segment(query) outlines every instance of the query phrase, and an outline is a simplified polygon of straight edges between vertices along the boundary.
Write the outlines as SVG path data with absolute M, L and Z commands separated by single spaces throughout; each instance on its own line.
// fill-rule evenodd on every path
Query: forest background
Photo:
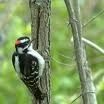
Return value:
M 31 18 L 28 0 L 24 1 L 25 0 L 0 0 L 0 21 L 1 19 L 0 26 L 0 67 L 1 65 L 0 72 L 0 104 L 31 104 L 31 99 L 30 95 L 25 86 L 20 80 L 16 74 L 14 70 L 11 61 L 11 57 L 14 50 L 15 52 L 14 46 L 15 40 L 19 37 L 24 35 L 25 34 L 27 36 L 31 36 Z M 70 104 L 80 93 L 80 83 L 78 73 L 76 69 L 75 59 L 74 54 L 73 44 L 70 40 L 72 36 L 71 29 L 71 27 L 69 31 L 68 25 L 70 27 L 68 23 L 68 16 L 64 0 L 52 0 L 51 11 L 51 90 L 52 104 Z M 90 68 L 91 68 L 94 82 L 96 89 L 98 104 L 103 104 L 104 100 L 104 55 L 100 53 L 94 49 L 88 46 L 86 46 L 88 59 Z M 103 48 L 104 46 L 104 25 L 103 27 L 104 21 L 104 15 L 102 12 L 102 15 L 98 16 L 95 20 L 89 23 L 83 30 L 83 37 L 84 37 L 92 41 L 97 44 L 101 47 Z M 104 2 L 103 0 L 79 0 L 80 2 L 81 18 L 82 24 L 84 24 L 90 19 L 97 15 L 97 14 L 103 10 Z M 78 100 L 74 102 L 75 104 L 80 102 L 80 97 Z

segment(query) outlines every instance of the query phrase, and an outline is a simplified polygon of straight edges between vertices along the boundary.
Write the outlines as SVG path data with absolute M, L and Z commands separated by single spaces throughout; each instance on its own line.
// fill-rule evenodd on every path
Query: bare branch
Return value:
M 84 28 L 89 24 L 92 22 L 98 17 L 104 13 L 104 9 L 101 11 L 95 16 L 90 19 L 84 24 L 81 26 Z
M 96 44 L 89 40 L 84 38 L 82 38 L 82 41 L 88 45 L 95 49 L 101 53 L 104 54 L 104 49 L 103 49 Z
M 72 61 L 76 58 L 74 56 L 70 57 L 59 52 L 55 52 L 56 54 L 63 57 Z
M 94 92 L 84 92 L 86 93 L 82 93 L 71 102 L 71 104 L 72 104 L 84 94 L 92 93 L 96 93 Z
M 51 58 L 51 59 L 59 64 L 61 64 L 65 66 L 72 67 L 73 67 L 74 63 L 73 65 L 66 64 L 68 63 L 64 63 L 60 61 L 59 61 L 56 59 L 52 57 Z
M 101 53 L 104 54 L 104 49 L 99 46 L 93 42 L 83 37 L 82 36 L 82 41 L 86 44 L 95 49 Z M 71 38 L 71 41 L 73 41 L 73 38 Z

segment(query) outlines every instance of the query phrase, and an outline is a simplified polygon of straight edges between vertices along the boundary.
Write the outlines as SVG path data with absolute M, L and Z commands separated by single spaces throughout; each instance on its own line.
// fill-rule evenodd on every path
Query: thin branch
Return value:
M 81 97 L 81 94 L 75 98 L 70 104 L 72 104 L 78 99 Z
M 56 53 L 55 51 L 56 54 L 63 57 L 67 59 L 69 59 L 73 61 L 75 59 L 73 54 L 73 57 L 70 57 L 61 53 L 57 51 Z
M 84 24 L 83 23 L 82 28 L 85 28 L 88 24 L 92 22 L 98 17 L 104 13 L 104 9 L 102 10 L 95 16 L 90 19 Z
M 74 66 L 72 65 L 71 65 L 61 62 L 56 59 L 52 57 L 51 58 L 51 59 L 59 64 L 61 64 L 65 66 L 72 67 Z
M 104 54 L 104 49 L 103 49 L 96 44 L 89 40 L 84 38 L 82 38 L 82 41 L 88 45 L 92 47 L 101 53 Z
M 72 104 L 83 95 L 86 94 L 90 93 L 94 93 L 96 92 L 88 91 L 90 92 L 86 92 L 82 93 L 73 100 L 70 104 Z
M 57 54 L 65 58 L 69 59 L 73 61 L 75 59 L 73 58 L 72 58 L 60 53 Z
M 99 46 L 93 42 L 83 37 L 82 36 L 82 41 L 86 44 L 90 46 L 98 51 L 103 54 L 104 54 L 104 49 Z M 73 37 L 72 36 L 71 41 L 73 41 Z

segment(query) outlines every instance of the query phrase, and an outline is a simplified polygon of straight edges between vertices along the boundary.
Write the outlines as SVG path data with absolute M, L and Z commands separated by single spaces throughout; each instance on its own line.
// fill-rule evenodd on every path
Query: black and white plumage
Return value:
M 42 99 L 43 95 L 42 96 L 42 91 L 40 90 L 38 86 L 39 84 L 39 80 L 41 77 L 45 66 L 45 62 L 42 56 L 36 51 L 32 48 L 32 45 L 30 39 L 27 37 L 21 37 L 17 39 L 15 45 L 16 50 L 13 54 L 12 57 L 12 61 L 14 68 L 16 71 L 21 80 L 23 81 L 29 90 L 36 98 L 37 99 Z

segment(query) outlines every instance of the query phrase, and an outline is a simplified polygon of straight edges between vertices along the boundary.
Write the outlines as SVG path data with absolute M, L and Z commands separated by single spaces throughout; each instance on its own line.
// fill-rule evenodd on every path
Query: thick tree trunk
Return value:
M 86 51 L 82 41 L 81 42 L 82 28 L 80 21 L 79 14 L 78 0 L 73 0 L 75 1 L 69 0 L 64 0 L 67 8 L 70 20 L 69 21 L 71 25 L 72 29 L 74 43 L 75 53 L 77 66 L 78 68 L 79 76 L 81 84 L 81 93 L 83 101 L 83 104 L 97 104 L 97 102 L 95 92 L 95 88 L 92 80 L 91 71 L 88 66 L 88 64 L 86 56 Z
M 44 100 L 40 102 L 39 100 L 39 102 L 35 100 L 35 97 L 33 100 L 33 104 L 50 104 L 50 63 L 49 58 L 50 60 L 49 56 L 50 58 L 49 54 L 50 56 L 50 7 L 51 3 L 50 0 L 29 0 L 31 15 L 32 24 L 31 25 L 32 35 L 32 39 L 36 39 L 33 42 L 33 46 L 36 51 L 37 49 L 39 53 L 44 57 L 46 64 L 45 70 L 42 77 L 40 81 L 40 86 L 44 93 L 45 91 L 47 94 L 47 95 Z

